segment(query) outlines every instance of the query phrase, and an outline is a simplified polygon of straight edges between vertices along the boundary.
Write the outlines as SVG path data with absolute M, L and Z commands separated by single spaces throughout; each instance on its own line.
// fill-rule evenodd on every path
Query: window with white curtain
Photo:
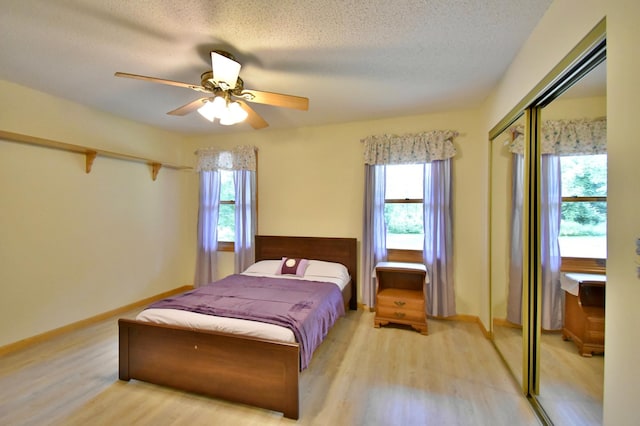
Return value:
M 362 254 L 363 278 L 362 301 L 368 306 L 375 306 L 374 268 L 378 262 L 387 261 L 418 262 L 426 265 L 430 285 L 427 290 L 427 312 L 431 315 L 446 317 L 456 315 L 453 273 L 452 197 L 451 160 L 457 153 L 452 139 L 459 134 L 453 130 L 434 131 L 396 136 L 389 134 L 370 136 L 362 140 L 364 145 L 365 181 L 364 196 Z
M 607 118 L 590 119 L 548 120 L 542 123 L 541 153 L 558 156 L 560 173 L 557 179 L 549 177 L 548 184 L 558 188 L 561 196 L 560 225 L 557 241 L 560 247 L 559 252 L 563 271 L 592 272 L 603 272 L 606 264 L 607 160 L 606 140 Z M 524 129 L 521 124 L 511 128 L 513 136 L 509 149 L 512 153 L 523 155 Z

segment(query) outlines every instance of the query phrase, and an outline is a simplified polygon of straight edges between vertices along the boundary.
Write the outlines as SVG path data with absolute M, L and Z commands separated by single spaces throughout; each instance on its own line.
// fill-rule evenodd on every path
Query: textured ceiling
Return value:
M 221 48 L 234 54 L 242 65 L 241 74 L 246 88 L 309 97 L 309 112 L 252 104 L 274 129 L 418 114 L 477 106 L 485 100 L 548 7 L 552 0 L 346 0 L 308 1 L 279 0 L 191 1 L 161 0 L 2 0 L 0 7 L 0 78 L 139 122 L 182 133 L 212 133 L 254 131 L 246 124 L 227 127 L 206 121 L 196 113 L 179 118 L 165 113 L 199 97 L 198 93 L 188 89 L 113 77 L 119 71 L 199 84 L 201 73 L 211 68 L 209 51 Z

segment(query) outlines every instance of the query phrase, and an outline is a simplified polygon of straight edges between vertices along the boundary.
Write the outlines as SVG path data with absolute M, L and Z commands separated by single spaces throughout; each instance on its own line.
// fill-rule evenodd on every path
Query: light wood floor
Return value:
M 563 341 L 560 333 L 543 333 L 540 356 L 541 362 L 540 387 L 540 393 L 537 398 L 550 419 L 557 425 L 602 425 L 603 419 L 604 356 L 583 357 L 579 353 L 576 346 L 572 341 Z M 521 371 L 522 367 L 522 338 L 520 329 L 507 327 L 494 327 L 496 343 L 512 368 Z M 522 373 L 519 372 L 517 377 L 521 378 Z
M 490 342 L 484 337 L 476 324 L 460 322 L 430 320 L 428 337 L 401 327 L 374 329 L 372 312 L 351 312 L 340 320 L 316 352 L 309 368 L 300 374 L 301 417 L 298 422 L 283 418 L 280 413 L 221 401 L 137 381 L 123 382 L 117 379 L 117 322 L 115 318 L 58 337 L 0 358 L 0 425 L 280 425 L 284 424 L 323 425 L 539 425 L 538 420 Z M 134 316 L 137 312 L 129 312 L 126 317 Z

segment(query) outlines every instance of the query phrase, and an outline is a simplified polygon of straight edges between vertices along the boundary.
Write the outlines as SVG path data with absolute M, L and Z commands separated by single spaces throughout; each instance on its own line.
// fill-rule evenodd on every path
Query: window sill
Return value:
M 234 242 L 218 242 L 218 246 L 217 251 L 228 252 L 234 252 Z
M 399 262 L 422 263 L 423 261 L 423 254 L 422 250 L 391 249 L 387 249 L 387 260 L 394 262 Z
M 606 274 L 606 259 L 585 258 L 567 257 L 562 257 L 561 271 L 564 272 L 592 273 L 599 274 Z

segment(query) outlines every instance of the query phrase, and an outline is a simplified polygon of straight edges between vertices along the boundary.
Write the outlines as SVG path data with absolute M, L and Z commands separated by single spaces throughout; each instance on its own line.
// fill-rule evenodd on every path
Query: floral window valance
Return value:
M 214 147 L 200 149 L 196 151 L 197 158 L 196 171 L 233 170 L 243 170 L 256 171 L 256 148 L 252 146 L 239 146 L 229 150 L 224 150 Z
M 552 154 L 564 156 L 575 155 L 606 154 L 606 117 L 597 119 L 559 120 L 542 121 L 542 154 Z M 510 128 L 513 137 L 509 145 L 509 149 L 512 153 L 523 154 L 524 150 L 524 125 L 518 125 Z
M 431 131 L 414 134 L 392 135 L 387 134 L 367 137 L 362 140 L 365 146 L 364 153 L 365 164 L 371 165 L 382 164 L 406 164 L 427 163 L 432 161 L 449 159 L 456 155 L 456 150 L 452 141 L 459 133 L 449 130 L 444 131 Z

